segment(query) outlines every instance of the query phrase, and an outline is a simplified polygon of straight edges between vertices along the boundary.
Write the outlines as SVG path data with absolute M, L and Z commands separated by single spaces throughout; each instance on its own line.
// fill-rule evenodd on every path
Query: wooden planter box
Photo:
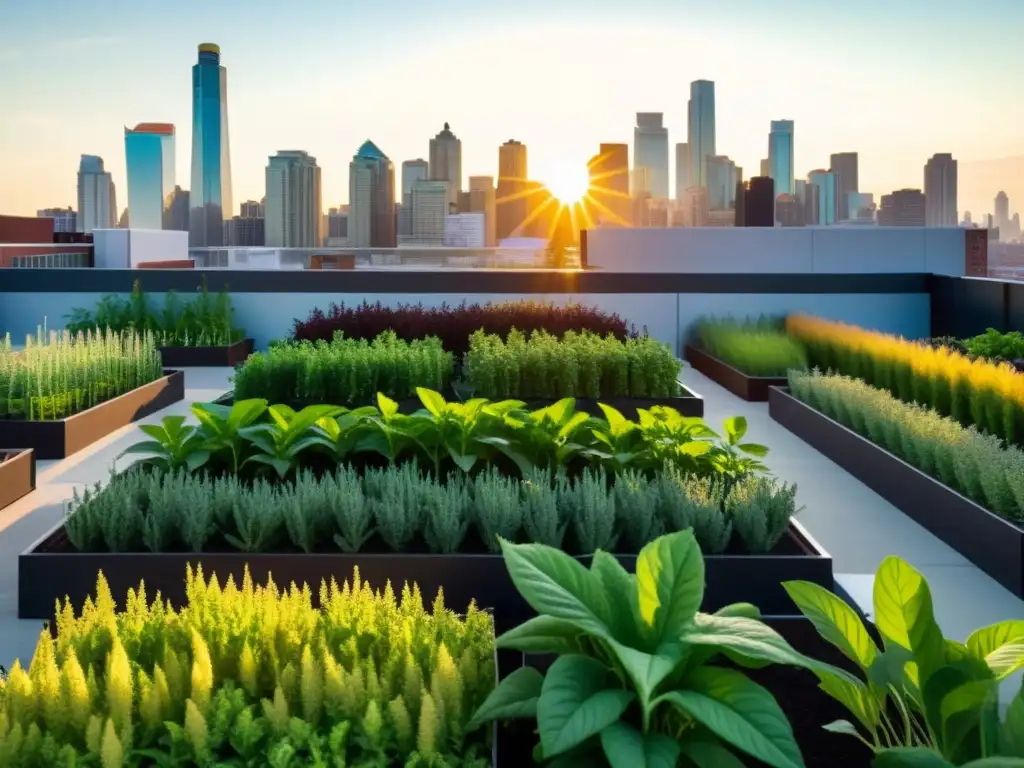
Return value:
M 696 370 L 744 400 L 752 402 L 768 402 L 770 388 L 776 386 L 786 387 L 788 382 L 786 377 L 753 377 L 696 347 L 687 344 L 684 349 L 684 357 Z
M 254 352 L 254 339 L 246 338 L 229 346 L 215 347 L 160 347 L 163 365 L 168 368 L 199 367 L 234 367 L 242 363 Z
M 232 575 L 239 584 L 247 563 L 255 583 L 264 583 L 270 573 L 278 585 L 309 583 L 315 594 L 322 579 L 348 580 L 358 565 L 362 578 L 381 588 L 388 579 L 394 585 L 416 582 L 428 601 L 443 587 L 447 606 L 458 609 L 474 599 L 479 606 L 493 609 L 499 634 L 531 617 L 532 611 L 514 588 L 501 554 L 317 553 L 243 553 L 239 552 L 169 553 L 81 553 L 72 551 L 61 522 L 19 556 L 19 618 L 53 619 L 55 601 L 68 596 L 77 609 L 94 590 L 98 571 L 103 571 L 114 595 L 122 595 L 144 580 L 149 595 L 160 591 L 164 599 L 179 607 L 184 601 L 186 564 L 201 565 L 207 578 L 215 572 L 222 584 Z M 834 584 L 831 558 L 797 521 L 791 520 L 789 530 L 772 555 L 710 555 L 706 557 L 707 584 L 704 609 L 712 611 L 733 602 L 749 602 L 758 606 L 765 615 L 793 615 L 796 610 L 780 583 L 789 580 L 808 580 L 831 590 Z M 627 570 L 634 573 L 637 555 L 616 555 Z M 589 564 L 590 556 L 580 556 L 581 563 Z
M 9 505 L 33 491 L 36 483 L 35 459 L 33 450 L 30 448 L 21 450 L 6 450 L 0 449 L 0 510 Z
M 8 420 L 0 419 L 0 446 L 23 446 L 34 449 L 36 459 L 63 459 L 83 449 L 124 426 L 153 414 L 184 398 L 184 372 L 165 370 L 163 377 L 62 420 L 48 421 Z
M 1024 529 L 995 514 L 794 397 L 786 389 L 774 388 L 770 392 L 769 413 L 771 417 L 950 546 L 1017 596 L 1024 597 Z

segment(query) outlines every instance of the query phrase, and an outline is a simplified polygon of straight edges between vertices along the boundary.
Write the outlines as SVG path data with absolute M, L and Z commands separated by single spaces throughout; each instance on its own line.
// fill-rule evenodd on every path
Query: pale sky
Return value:
M 428 155 L 428 140 L 448 121 L 463 143 L 463 175 L 497 175 L 497 146 L 513 137 L 528 145 L 530 176 L 541 181 L 580 172 L 601 141 L 631 143 L 636 111 L 664 111 L 671 145 L 685 140 L 689 81 L 706 78 L 716 82 L 717 150 L 739 162 L 747 177 L 757 174 L 771 119 L 794 119 L 797 178 L 827 164 L 831 152 L 859 151 L 861 191 L 880 193 L 923 184 L 923 164 L 934 152 L 952 152 L 961 162 L 960 211 L 988 212 L 1000 187 L 1011 195 L 1011 210 L 1024 210 L 1024 180 L 1008 166 L 982 162 L 1024 156 L 1024 42 L 1024 0 L 859 0 L 855 3 L 830 0 L 518 0 L 514 3 L 443 0 L 352 2 L 348 0 L 178 0 L 173 4 L 117 0 L 53 0 L 47 3 L 0 0 L 0 213 L 31 215 L 43 207 L 75 205 L 76 170 L 81 153 L 101 155 L 114 176 L 120 208 L 127 204 L 123 128 L 141 122 L 172 122 L 177 128 L 177 184 L 190 187 L 191 68 L 199 42 L 218 42 L 227 73 L 234 202 L 263 197 L 267 156 L 285 148 L 313 153 L 322 169 L 324 208 L 348 201 L 348 161 L 363 141 L 369 137 L 396 163 Z

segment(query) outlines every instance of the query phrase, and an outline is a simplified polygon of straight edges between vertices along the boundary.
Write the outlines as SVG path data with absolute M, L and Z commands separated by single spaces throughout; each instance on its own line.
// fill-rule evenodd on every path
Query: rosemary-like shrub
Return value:
M 494 687 L 493 621 L 472 605 L 463 619 L 445 608 L 440 594 L 428 614 L 417 587 L 403 586 L 400 605 L 390 585 L 376 593 L 355 574 L 350 585 L 320 584 L 319 608 L 314 608 L 309 586 L 280 591 L 274 583 L 254 587 L 247 571 L 240 588 L 230 578 L 224 587 L 190 570 L 186 575 L 188 603 L 179 612 L 160 601 L 148 604 L 143 586 L 129 593 L 125 608 L 119 612 L 101 573 L 95 600 L 87 600 L 77 618 L 68 602 L 59 611 L 56 639 L 43 629 L 28 672 L 17 661 L 0 688 L 0 766 L 236 765 L 293 767 L 319 765 L 459 765 L 482 768 L 491 764 L 486 732 L 465 730 L 471 715 Z
M 378 391 L 396 399 L 414 397 L 417 386 L 446 392 L 454 367 L 454 355 L 443 350 L 440 341 L 433 337 L 409 342 L 401 340 L 392 332 L 385 332 L 371 340 L 345 338 L 339 334 L 330 342 L 299 342 L 275 344 L 268 351 L 252 354 L 234 375 L 234 396 L 236 400 L 263 398 L 273 402 L 322 402 L 340 405 L 362 405 L 374 402 Z
M 79 496 L 76 490 L 66 516 L 65 529 L 74 549 L 85 552 L 200 551 L 230 548 L 244 552 L 322 551 L 425 551 L 447 553 L 466 551 L 471 530 L 489 551 L 499 552 L 497 536 L 520 542 L 540 542 L 582 555 L 596 550 L 637 552 L 661 533 L 693 527 L 703 550 L 721 554 L 737 534 L 747 552 L 770 552 L 796 512 L 795 487 L 755 474 L 727 484 L 723 478 L 695 478 L 670 467 L 652 477 L 630 470 L 611 478 L 599 470 L 588 470 L 575 478 L 538 469 L 526 480 L 503 477 L 494 467 L 473 476 L 454 474 L 441 483 L 412 464 L 360 472 L 348 466 L 320 478 L 303 471 L 294 482 L 274 484 L 259 480 L 250 485 L 238 478 L 129 470 Z
M 560 339 L 543 331 L 534 331 L 528 336 L 514 329 L 506 338 L 478 331 L 471 336 L 469 350 L 464 359 L 462 373 L 464 381 L 474 396 L 500 400 L 505 398 L 622 397 L 648 398 L 673 397 L 679 394 L 678 378 L 682 367 L 669 346 L 646 336 L 621 340 L 609 334 L 603 337 L 587 331 L 568 331 Z
M 0 419 L 60 420 L 154 381 L 162 376 L 161 359 L 153 333 L 101 331 L 46 333 L 40 328 L 35 336 L 29 336 L 23 349 L 14 351 L 8 333 L 0 347 Z

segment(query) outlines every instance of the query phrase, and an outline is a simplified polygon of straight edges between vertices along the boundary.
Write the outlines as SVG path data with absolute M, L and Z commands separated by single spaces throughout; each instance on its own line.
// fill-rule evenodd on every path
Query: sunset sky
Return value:
M 263 197 L 266 157 L 281 149 L 307 149 L 322 167 L 324 208 L 348 201 L 348 161 L 368 137 L 396 162 L 428 155 L 428 141 L 447 120 L 463 142 L 464 175 L 497 175 L 497 146 L 511 137 L 528 144 L 530 177 L 543 181 L 577 173 L 601 142 L 631 142 L 636 111 L 664 111 L 670 142 L 685 141 L 688 82 L 698 78 L 717 82 L 717 148 L 756 176 L 772 119 L 794 119 L 797 178 L 827 164 L 830 152 L 859 151 L 861 190 L 879 194 L 901 187 L 921 187 L 924 161 L 934 152 L 952 152 L 961 162 L 960 211 L 988 212 L 1000 187 L 1011 195 L 1011 210 L 1024 210 L 1024 43 L 1024 0 L 861 0 L 855 3 L 826 0 L 619 0 L 518 0 L 514 3 L 475 3 L 468 0 L 379 0 L 374 3 L 334 0 L 144 3 L 133 0 L 53 0 L 48 3 L 0 1 L 0 213 L 31 215 L 42 207 L 75 205 L 75 175 L 80 153 L 99 154 L 113 173 L 121 209 L 127 203 L 123 127 L 150 120 L 177 125 L 177 184 L 190 186 L 191 69 L 199 42 L 218 42 L 227 71 L 234 201 Z M 1014 166 L 992 162 L 1015 157 Z

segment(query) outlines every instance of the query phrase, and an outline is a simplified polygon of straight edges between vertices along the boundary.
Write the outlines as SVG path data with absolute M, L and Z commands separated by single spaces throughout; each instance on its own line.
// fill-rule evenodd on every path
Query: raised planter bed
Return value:
M 22 446 L 34 449 L 36 459 L 62 459 L 85 448 L 109 434 L 135 421 L 148 416 L 184 398 L 184 372 L 166 370 L 161 378 L 64 419 L 51 421 L 0 420 L 0 446 Z
M 36 481 L 35 460 L 33 449 L 20 450 L 0 449 L 0 510 L 35 490 Z
M 684 349 L 684 357 L 696 370 L 744 400 L 752 402 L 768 402 L 770 388 L 774 386 L 787 386 L 787 377 L 758 377 L 750 376 L 723 361 L 692 345 L 686 345 Z
M 785 388 L 771 388 L 768 411 L 771 417 L 957 551 L 1016 595 L 1024 598 L 1024 530 L 993 513 L 894 455 L 795 398 Z
M 168 368 L 197 367 L 234 367 L 242 363 L 254 352 L 254 339 L 247 338 L 228 346 L 212 347 L 186 347 L 168 346 L 159 348 L 164 366 Z
M 499 634 L 533 615 L 515 590 L 500 554 L 426 554 L 324 553 L 250 554 L 237 552 L 171 553 L 81 553 L 72 551 L 61 522 L 19 556 L 19 618 L 53 619 L 55 600 L 69 597 L 79 607 L 95 585 L 97 572 L 102 570 L 116 596 L 144 581 L 149 595 L 161 591 L 163 598 L 178 606 L 184 601 L 185 564 L 202 565 L 205 576 L 216 573 L 222 584 L 231 575 L 240 583 L 246 563 L 256 583 L 265 582 L 269 572 L 279 585 L 308 583 L 315 591 L 322 580 L 334 577 L 340 581 L 349 578 L 357 565 L 363 578 L 382 587 L 389 578 L 393 585 L 415 581 L 429 600 L 443 587 L 448 606 L 468 605 L 471 600 L 494 611 Z M 711 555 L 707 557 L 707 585 L 704 608 L 711 611 L 733 602 L 749 602 L 758 606 L 765 615 L 794 615 L 796 611 L 780 583 L 789 580 L 808 580 L 830 589 L 834 586 L 831 556 L 820 547 L 795 519 L 772 555 Z M 636 555 L 617 556 L 630 573 L 635 570 Z M 579 559 L 589 564 L 589 555 Z

